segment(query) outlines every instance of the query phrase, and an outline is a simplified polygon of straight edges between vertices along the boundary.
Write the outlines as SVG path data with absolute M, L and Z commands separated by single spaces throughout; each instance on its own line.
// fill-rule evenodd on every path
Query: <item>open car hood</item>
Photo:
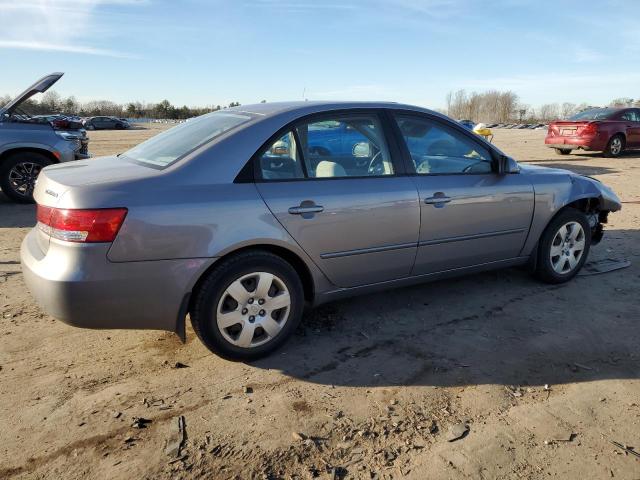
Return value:
M 65 74 L 61 72 L 55 72 L 40 79 L 11 101 L 0 109 L 0 114 L 11 114 L 19 105 L 27 100 L 37 93 L 42 93 L 46 91 L 62 77 Z

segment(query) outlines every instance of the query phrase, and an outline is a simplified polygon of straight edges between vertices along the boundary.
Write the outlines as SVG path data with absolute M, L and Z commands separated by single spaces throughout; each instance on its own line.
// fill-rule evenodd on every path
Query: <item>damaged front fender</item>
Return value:
M 571 204 L 582 210 L 588 215 L 592 230 L 592 237 L 593 243 L 597 243 L 602 237 L 602 223 L 606 223 L 608 213 L 621 210 L 621 201 L 611 189 L 596 179 L 580 175 L 564 170 L 527 165 L 522 165 L 522 173 L 529 176 L 535 191 L 535 208 L 529 235 L 522 251 L 522 255 L 531 255 L 547 225 L 558 212 Z

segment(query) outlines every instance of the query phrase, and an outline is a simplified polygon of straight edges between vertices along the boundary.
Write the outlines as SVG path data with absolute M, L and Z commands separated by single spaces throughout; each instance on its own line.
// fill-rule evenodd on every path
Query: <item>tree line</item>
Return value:
M 101 116 L 107 116 L 124 117 L 136 119 L 142 118 L 169 119 L 181 120 L 230 107 L 240 106 L 240 102 L 232 102 L 227 105 L 211 105 L 202 107 L 174 106 L 167 99 L 157 103 L 133 102 L 122 104 L 107 100 L 96 100 L 84 102 L 80 102 L 73 96 L 64 98 L 55 91 L 47 91 L 36 99 L 30 99 L 19 106 L 20 110 L 31 115 L 63 114 L 68 115 L 77 115 L 82 117 Z M 0 106 L 10 102 L 11 96 L 0 97 Z
M 565 119 L 579 112 L 593 107 L 585 103 L 577 104 L 568 102 L 545 104 L 535 107 L 522 103 L 517 94 L 511 91 L 490 90 L 485 92 L 473 92 L 469 93 L 463 90 L 449 92 L 446 96 L 446 107 L 442 112 L 455 119 L 468 119 L 475 122 L 492 123 L 523 122 L 548 122 L 558 119 Z M 74 96 L 64 98 L 55 91 L 46 91 L 38 100 L 30 99 L 21 106 L 21 110 L 33 115 L 56 114 L 76 115 L 84 117 L 97 116 L 108 116 L 125 117 L 134 119 L 145 118 L 181 120 L 230 107 L 240 106 L 240 102 L 232 102 L 227 105 L 211 105 L 200 107 L 174 106 L 166 99 L 158 103 L 132 102 L 121 104 L 107 100 L 96 100 L 79 103 Z M 621 97 L 611 101 L 608 106 L 617 107 L 631 106 L 640 107 L 640 99 Z M 6 104 L 12 98 L 5 96 L 0 98 L 0 105 Z
M 568 102 L 544 104 L 536 107 L 521 103 L 517 94 L 511 91 L 502 92 L 493 90 L 479 93 L 475 92 L 469 93 L 464 90 L 447 93 L 445 114 L 456 119 L 468 119 L 475 122 L 490 123 L 525 122 L 529 123 L 548 122 L 559 119 L 565 119 L 580 112 L 595 107 L 585 103 L 577 104 Z M 621 97 L 613 100 L 606 106 L 617 107 L 624 107 L 631 106 L 640 107 L 640 99 Z

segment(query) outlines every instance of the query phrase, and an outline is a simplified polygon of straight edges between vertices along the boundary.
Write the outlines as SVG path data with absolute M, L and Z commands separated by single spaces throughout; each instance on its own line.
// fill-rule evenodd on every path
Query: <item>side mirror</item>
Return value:
M 370 158 L 372 155 L 372 150 L 370 142 L 360 142 L 353 145 L 352 156 L 359 158 Z

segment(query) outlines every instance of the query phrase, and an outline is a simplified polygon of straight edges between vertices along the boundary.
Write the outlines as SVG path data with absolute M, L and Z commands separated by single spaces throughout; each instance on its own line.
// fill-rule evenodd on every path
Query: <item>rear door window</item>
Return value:
M 394 168 L 384 134 L 381 122 L 376 114 L 345 114 L 297 124 L 293 129 L 277 139 L 265 149 L 259 157 L 260 168 L 262 180 L 273 180 L 327 178 L 372 177 L 389 176 L 394 174 Z

